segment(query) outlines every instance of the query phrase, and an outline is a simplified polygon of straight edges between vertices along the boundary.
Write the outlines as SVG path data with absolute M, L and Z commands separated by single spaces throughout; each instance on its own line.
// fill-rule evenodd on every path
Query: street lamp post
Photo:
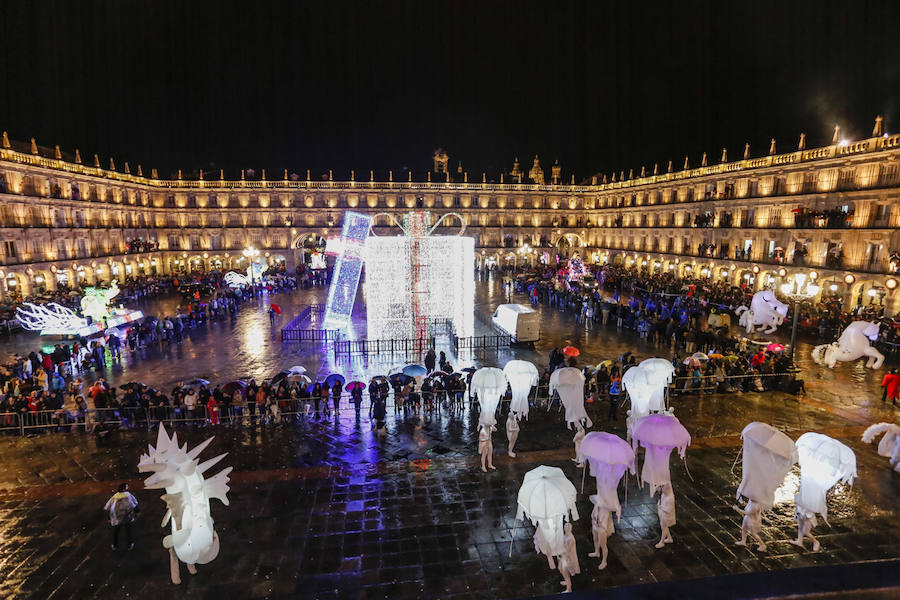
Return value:
M 255 258 L 259 256 L 259 250 L 255 249 L 253 246 L 249 246 L 242 251 L 243 256 L 249 259 L 250 267 L 250 271 L 251 285 L 255 285 L 255 279 L 254 266 Z
M 819 286 L 814 283 L 816 277 L 812 272 L 810 275 L 798 273 L 793 276 L 793 281 L 787 281 L 781 285 L 781 294 L 793 302 L 793 320 L 790 345 L 790 352 L 791 364 L 794 364 L 794 353 L 797 329 L 799 318 L 799 304 L 804 301 L 814 298 L 819 292 Z

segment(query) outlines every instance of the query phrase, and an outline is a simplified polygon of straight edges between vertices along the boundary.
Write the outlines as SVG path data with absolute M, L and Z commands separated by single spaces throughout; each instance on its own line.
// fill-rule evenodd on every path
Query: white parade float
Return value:
M 82 317 L 70 309 L 57 303 L 37 304 L 26 302 L 17 309 L 17 318 L 25 330 L 39 331 L 41 335 L 75 335 L 83 337 L 89 337 L 103 332 L 107 329 L 139 320 L 144 316 L 141 311 L 109 307 L 111 300 L 120 293 L 116 281 L 112 280 L 110 288 L 86 287 L 80 302 Z
M 739 316 L 739 325 L 745 327 L 747 334 L 755 330 L 769 334 L 774 332 L 785 320 L 788 310 L 788 306 L 777 299 L 773 290 L 762 290 L 754 294 L 749 308 L 742 306 L 735 311 Z
M 818 365 L 826 365 L 830 368 L 834 367 L 837 361 L 848 362 L 868 357 L 866 368 L 876 369 L 880 368 L 885 360 L 885 356 L 869 344 L 878 340 L 879 330 L 878 324 L 865 321 L 856 321 L 849 324 L 835 343 L 816 346 L 812 352 L 812 358 Z
M 890 423 L 878 423 L 867 428 L 862 435 L 862 441 L 865 443 L 872 443 L 879 435 L 884 434 L 878 446 L 877 451 L 879 455 L 890 458 L 889 464 L 896 472 L 900 473 L 900 426 Z

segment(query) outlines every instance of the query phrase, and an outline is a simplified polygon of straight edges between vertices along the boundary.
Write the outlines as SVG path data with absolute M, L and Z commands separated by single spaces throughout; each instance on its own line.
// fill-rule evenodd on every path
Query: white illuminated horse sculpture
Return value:
M 878 324 L 865 321 L 856 321 L 850 323 L 835 343 L 816 346 L 812 352 L 812 358 L 817 364 L 826 365 L 830 368 L 834 368 L 836 361 L 849 362 L 868 356 L 866 368 L 879 369 L 886 358 L 869 343 L 878 340 L 879 330 Z
M 149 446 L 149 453 L 142 455 L 138 466 L 141 473 L 153 472 L 144 482 L 146 489 L 158 489 L 165 488 L 166 492 L 162 497 L 168 507 L 161 526 L 171 523 L 171 534 L 164 537 L 163 546 L 169 550 L 171 577 L 173 584 L 180 584 L 179 560 L 186 563 L 191 574 L 196 574 L 195 564 L 206 564 L 215 559 L 219 551 L 219 538 L 213 527 L 209 502 L 211 498 L 216 498 L 226 505 L 230 504 L 227 498 L 230 467 L 224 469 L 208 480 L 204 480 L 203 473 L 224 458 L 227 452 L 199 464 L 197 457 L 209 445 L 213 438 L 208 439 L 189 452 L 186 443 L 179 449 L 176 432 L 169 438 L 162 423 L 160 424 L 156 448 Z
M 754 294 L 749 309 L 745 306 L 739 307 L 735 312 L 740 316 L 739 325 L 745 327 L 748 334 L 752 331 L 754 327 L 758 327 L 757 331 L 763 331 L 768 334 L 774 332 L 787 316 L 788 306 L 777 299 L 773 290 L 762 290 Z
M 863 443 L 871 443 L 876 439 L 878 435 L 885 434 L 878 446 L 877 452 L 881 456 L 890 457 L 890 465 L 896 472 L 900 473 L 900 426 L 892 423 L 886 423 L 882 422 L 871 426 L 866 429 L 862 436 Z

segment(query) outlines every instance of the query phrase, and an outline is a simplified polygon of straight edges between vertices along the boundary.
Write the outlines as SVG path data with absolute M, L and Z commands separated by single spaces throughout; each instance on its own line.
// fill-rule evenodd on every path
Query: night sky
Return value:
M 162 177 L 175 171 L 265 169 L 270 178 L 280 178 L 284 168 L 303 175 L 311 168 L 314 177 L 333 167 L 337 179 L 347 178 L 352 167 L 363 180 L 373 168 L 384 179 L 388 168 L 404 180 L 406 167 L 421 181 L 435 147 L 447 149 L 455 171 L 458 161 L 479 182 L 481 172 L 509 171 L 515 154 L 527 168 L 536 153 L 546 168 L 558 157 L 566 179 L 650 165 L 672 160 L 679 169 L 687 153 L 696 166 L 703 151 L 716 163 L 724 145 L 738 159 L 747 140 L 754 156 L 765 154 L 773 136 L 780 152 L 795 148 L 800 131 L 807 132 L 809 147 L 829 143 L 836 122 L 850 139 L 869 136 L 875 114 L 884 114 L 886 131 L 900 130 L 900 1 L 870 1 L 626 2 L 502 1 L 288 2 L 112 1 L 1 1 L 0 6 L 0 127 L 16 139 L 81 151 L 86 162 L 97 152 L 105 166 L 111 154 L 121 170 L 123 162 L 158 168 Z

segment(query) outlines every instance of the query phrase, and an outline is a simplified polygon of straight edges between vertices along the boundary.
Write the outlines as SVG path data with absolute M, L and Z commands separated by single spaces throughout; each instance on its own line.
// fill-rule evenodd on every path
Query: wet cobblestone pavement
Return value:
M 388 416 L 388 438 L 376 441 L 368 417 L 344 408 L 339 419 L 233 429 L 229 427 L 178 428 L 179 438 L 193 445 L 211 435 L 217 436 L 204 455 L 230 452 L 224 464 L 233 465 L 229 508 L 213 502 L 212 513 L 223 544 L 219 557 L 192 577 L 184 571 L 180 588 L 169 583 L 167 554 L 161 546 L 164 505 L 157 491 L 143 490 L 135 466 L 156 432 L 121 432 L 111 447 L 97 448 L 92 437 L 81 433 L 46 433 L 24 438 L 3 436 L 0 446 L 0 598 L 507 598 L 558 593 L 560 578 L 533 549 L 531 524 L 515 521 L 515 497 L 524 473 L 540 464 L 558 466 L 580 487 L 581 472 L 572 461 L 572 436 L 555 410 L 533 409 L 519 436 L 516 460 L 505 456 L 505 432 L 494 433 L 496 473 L 483 474 L 477 466 L 475 416 L 471 411 Z M 622 520 L 611 537 L 609 565 L 603 572 L 590 557 L 590 477 L 578 498 L 579 520 L 574 524 L 582 573 L 572 578 L 575 592 L 646 583 L 686 581 L 725 575 L 868 563 L 900 558 L 900 530 L 896 510 L 900 479 L 873 447 L 859 442 L 861 432 L 869 423 L 895 420 L 894 410 L 880 403 L 876 375 L 848 365 L 829 371 L 802 361 L 808 394 L 798 398 L 775 392 L 675 397 L 675 412 L 693 436 L 686 467 L 673 458 L 672 471 L 677 511 L 673 545 L 654 549 L 659 533 L 655 502 L 629 476 Z M 740 465 L 732 471 L 742 427 L 754 419 L 771 423 L 795 438 L 805 431 L 820 431 L 844 441 L 856 452 L 859 476 L 853 487 L 839 486 L 829 496 L 829 523 L 815 529 L 823 550 L 799 549 L 788 542 L 797 535 L 792 506 L 799 475 L 796 467 L 778 494 L 778 504 L 764 519 L 765 552 L 735 546 L 741 519 L 731 508 L 740 478 Z M 206 333 L 206 340 L 183 347 L 182 358 L 159 356 L 124 365 L 118 377 L 169 382 L 173 360 L 211 375 L 234 367 L 235 355 L 209 356 L 210 344 L 238 346 L 252 324 L 238 320 L 238 333 Z M 617 335 L 614 329 L 585 332 L 557 313 L 546 313 L 540 352 L 570 339 L 592 362 L 634 347 L 642 357 L 658 353 L 627 334 Z M 135 526 L 136 549 L 114 553 L 109 547 L 109 530 L 102 506 L 120 480 L 129 480 L 143 510 Z M 270 374 L 300 356 L 309 368 L 331 368 L 320 357 L 277 352 L 278 341 L 267 341 L 267 349 L 246 367 Z M 606 421 L 606 403 L 588 404 L 596 429 L 624 434 L 624 421 Z M 483 285 L 478 299 L 483 308 L 494 299 Z M 546 363 L 529 350 L 515 355 Z M 684 597 L 703 597 L 702 586 Z

